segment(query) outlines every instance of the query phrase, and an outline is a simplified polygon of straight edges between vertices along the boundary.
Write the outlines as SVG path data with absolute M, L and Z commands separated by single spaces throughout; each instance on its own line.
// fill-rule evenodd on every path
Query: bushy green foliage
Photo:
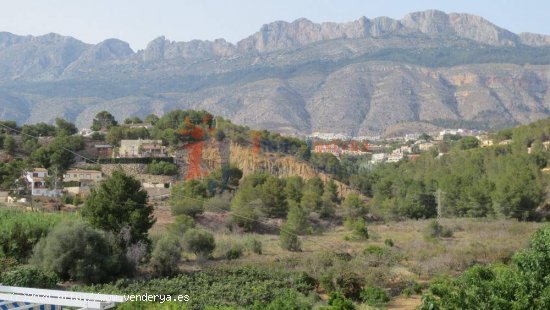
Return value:
M 307 217 L 307 213 L 300 206 L 295 203 L 290 209 L 287 215 L 286 227 L 290 228 L 293 231 L 297 232 L 297 234 L 306 234 L 311 233 L 312 229 Z
M 288 290 L 283 292 L 273 300 L 267 304 L 257 303 L 250 307 L 251 310 L 308 310 L 313 308 L 311 303 L 301 294 L 293 290 Z
M 174 175 L 178 173 L 177 168 L 178 167 L 174 164 L 163 161 L 155 161 L 154 159 L 154 161 L 147 165 L 146 170 L 147 173 L 155 175 Z
M 74 163 L 75 153 L 81 151 L 84 147 L 84 139 L 80 136 L 66 136 L 62 135 L 55 137 L 49 144 L 36 148 L 30 155 L 30 159 L 33 164 L 49 169 L 51 167 L 59 169 L 59 173 L 70 168 L 70 166 Z
M 178 265 L 181 259 L 181 250 L 180 242 L 174 237 L 170 235 L 165 235 L 158 240 L 154 245 L 153 250 L 151 254 L 150 264 L 153 269 L 157 275 L 162 276 L 169 276 L 177 273 L 179 269 Z
M 193 228 L 188 230 L 184 235 L 184 239 L 187 250 L 195 254 L 202 259 L 210 257 L 212 253 L 216 246 L 214 236 L 207 231 Z
M 308 180 L 307 181 L 304 186 L 301 200 L 300 204 L 303 209 L 307 212 L 315 212 L 320 210 L 322 206 L 322 197 L 324 193 L 324 188 L 322 180 L 319 177 L 315 177 Z
M 261 255 L 263 246 L 261 241 L 255 238 L 250 238 L 246 243 L 247 248 L 253 253 L 256 254 Z
M 226 259 L 231 260 L 237 259 L 241 257 L 243 254 L 243 247 L 239 244 L 233 244 L 226 252 L 224 255 Z
M 218 195 L 207 199 L 204 203 L 204 208 L 206 211 L 219 213 L 221 212 L 225 212 L 230 211 L 231 207 L 231 197 L 227 195 Z
M 424 232 L 425 237 L 430 238 L 435 238 L 442 237 L 447 238 L 452 237 L 453 233 L 450 229 L 443 226 L 436 220 L 431 220 L 426 228 Z
M 261 187 L 261 200 L 262 200 L 264 209 L 262 210 L 264 214 L 268 217 L 274 217 L 278 218 L 285 217 L 288 211 L 288 205 L 284 191 L 285 187 L 285 181 L 273 176 L 269 176 L 266 180 Z
M 346 197 L 343 203 L 344 213 L 344 218 L 353 220 L 357 218 L 361 217 L 365 215 L 367 211 L 366 205 L 362 199 L 359 195 L 354 193 L 349 193 Z
M 109 144 L 116 145 L 120 145 L 120 140 L 127 140 L 148 139 L 152 137 L 148 129 L 144 128 L 140 128 L 122 127 L 116 126 L 110 128 L 106 135 L 105 139 Z
M 329 153 L 313 153 L 310 159 L 310 163 L 316 168 L 328 174 L 332 175 L 338 179 L 342 179 L 344 176 L 344 171 L 341 165 L 339 160 L 333 155 Z
M 266 306 L 279 297 L 288 295 L 288 290 L 296 290 L 295 286 L 297 275 L 289 272 L 271 268 L 265 269 L 250 267 L 212 267 L 199 272 L 181 274 L 171 278 L 164 278 L 148 280 L 123 280 L 107 285 L 99 285 L 87 287 L 76 287 L 75 290 L 116 294 L 159 294 L 176 296 L 180 294 L 187 294 L 192 297 L 189 302 L 184 304 L 190 309 L 204 309 L 208 307 L 233 307 L 238 309 L 245 308 L 251 305 Z
M 2 285 L 11 286 L 27 287 L 48 289 L 55 288 L 59 279 L 54 273 L 50 272 L 45 272 L 38 268 L 33 266 L 21 266 L 14 269 L 4 272 L 0 273 L 0 282 Z
M 353 301 L 347 298 L 341 294 L 337 292 L 332 292 L 331 294 L 330 292 L 330 297 L 328 303 L 328 305 L 330 306 L 321 308 L 323 310 L 352 310 L 356 309 L 355 304 L 354 306 Z
M 118 126 L 118 123 L 113 115 L 107 111 L 102 111 L 98 113 L 97 113 L 94 119 L 93 118 L 91 129 L 97 131 L 98 131 L 102 129 L 109 129 L 114 126 Z
M 335 275 L 333 282 L 335 290 L 342 294 L 347 298 L 355 299 L 355 300 L 359 298 L 362 288 L 364 280 L 361 276 L 354 272 L 349 272 L 341 272 Z
M 16 142 L 14 138 L 10 135 L 8 135 L 3 139 L 3 143 L 2 147 L 5 151 L 6 153 L 10 155 L 14 155 L 15 154 L 16 146 Z
M 7 163 L 1 162 L 0 160 L 0 189 L 5 190 L 9 190 L 13 189 L 16 185 L 15 181 L 20 178 L 23 172 L 25 166 L 25 162 L 20 159 L 14 159 Z
M 363 240 L 369 239 L 369 235 L 367 227 L 364 219 L 360 218 L 356 219 L 353 223 L 353 233 L 356 238 Z
M 528 248 L 515 254 L 510 265 L 495 265 L 483 266 L 477 265 L 469 269 L 457 278 L 450 280 L 445 278 L 436 280 L 430 285 L 428 293 L 424 294 L 421 309 L 547 309 L 550 305 L 549 279 L 550 267 L 550 226 L 541 227 L 533 236 Z
M 368 305 L 373 306 L 379 306 L 383 305 L 388 302 L 389 302 L 390 299 L 388 295 L 384 289 L 377 287 L 368 287 L 364 289 L 363 289 L 360 294 L 360 299 L 365 303 Z
M 170 203 L 173 215 L 180 215 L 182 214 L 194 217 L 204 212 L 204 201 L 208 195 L 206 185 L 202 182 L 198 180 L 191 180 L 176 184 L 172 187 L 171 192 Z
M 78 129 L 77 128 L 74 124 L 67 121 L 61 118 L 56 118 L 55 122 L 56 128 L 56 135 L 61 136 L 69 136 L 78 133 Z
M 217 130 L 223 130 L 224 135 L 234 142 L 243 145 L 248 146 L 253 144 L 253 140 L 258 139 L 261 149 L 265 151 L 283 153 L 293 155 L 304 160 L 308 160 L 311 155 L 309 147 L 307 146 L 305 142 L 297 138 L 283 136 L 277 133 L 273 133 L 266 130 L 259 131 L 251 131 L 249 127 L 234 124 L 220 117 L 216 117 Z
M 300 251 L 301 249 L 301 243 L 297 234 L 297 231 L 295 230 L 286 223 L 281 226 L 279 238 L 279 242 L 281 247 L 282 248 L 289 251 Z
M 106 237 L 103 232 L 97 230 L 82 222 L 68 222 L 58 226 L 36 245 L 31 262 L 47 272 L 52 272 L 64 280 L 74 280 L 86 283 L 98 283 L 108 281 L 121 274 L 122 271 L 123 257 L 117 250 L 117 245 L 111 243 Z
M 541 164 L 540 157 L 546 158 L 549 154 L 543 152 L 527 154 L 527 147 L 516 141 L 513 145 L 466 149 L 454 148 L 447 154 L 439 158 L 430 153 L 423 154 L 414 161 L 404 161 L 397 164 L 383 164 L 370 171 L 362 173 L 370 176 L 364 179 L 372 184 L 371 211 L 391 218 L 428 218 L 436 216 L 437 197 L 439 196 L 443 216 L 487 216 L 496 215 L 521 219 L 536 219 L 536 210 L 544 196 L 544 184 L 541 169 L 546 163 Z
M 186 231 L 192 228 L 195 228 L 195 220 L 190 216 L 184 214 L 175 216 L 174 222 L 168 225 L 168 232 L 178 237 L 182 237 Z
M 298 176 L 292 176 L 288 178 L 287 177 L 284 192 L 288 200 L 291 200 L 295 202 L 300 203 L 303 193 L 304 182 L 302 177 Z
M 136 243 L 142 241 L 148 242 L 148 231 L 154 223 L 153 212 L 153 207 L 147 204 L 147 192 L 141 187 L 141 183 L 137 180 L 121 171 L 113 171 L 113 175 L 91 190 L 91 194 L 86 199 L 82 213 L 83 218 L 95 227 L 118 235 L 124 229 L 129 228 L 130 236 L 130 243 Z
M 36 213 L 30 213 L 14 210 L 0 209 L 0 257 L 9 257 L 14 258 L 20 261 L 25 261 L 31 254 L 33 248 L 38 241 L 43 238 L 61 221 L 68 216 L 58 214 Z

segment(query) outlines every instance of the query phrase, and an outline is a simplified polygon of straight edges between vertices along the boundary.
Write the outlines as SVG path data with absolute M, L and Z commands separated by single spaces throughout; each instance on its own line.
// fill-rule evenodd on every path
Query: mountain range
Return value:
M 51 122 L 58 116 L 74 121 L 81 127 L 88 127 L 97 111 L 108 110 L 120 119 L 154 113 L 161 114 L 174 109 L 202 109 L 254 128 L 263 128 L 289 134 L 303 135 L 315 132 L 339 133 L 356 136 L 428 131 L 443 127 L 463 127 L 482 129 L 501 128 L 550 116 L 550 36 L 530 33 L 515 34 L 478 16 L 430 10 L 412 13 L 399 20 L 383 17 L 369 19 L 364 17 L 348 23 L 316 23 L 303 19 L 287 22 L 279 21 L 264 25 L 259 31 L 234 44 L 224 40 L 176 42 L 160 37 L 150 42 L 144 50 L 133 51 L 127 43 L 117 39 L 109 39 L 94 45 L 53 33 L 41 36 L 20 36 L 0 31 L 0 119 L 15 119 L 20 123 Z

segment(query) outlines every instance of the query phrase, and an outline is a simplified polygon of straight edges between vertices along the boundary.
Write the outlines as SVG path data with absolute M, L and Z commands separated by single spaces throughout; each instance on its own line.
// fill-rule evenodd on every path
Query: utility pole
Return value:
M 56 203 L 55 204 L 55 210 L 58 211 L 60 210 L 59 200 L 57 188 L 58 186 L 58 168 L 59 167 L 55 166 L 54 179 L 54 195 Z

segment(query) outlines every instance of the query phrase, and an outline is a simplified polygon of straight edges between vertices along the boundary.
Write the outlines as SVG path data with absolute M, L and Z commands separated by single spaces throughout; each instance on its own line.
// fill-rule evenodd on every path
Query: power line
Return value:
M 24 132 L 15 128 L 12 128 L 0 122 L 0 126 L 11 130 L 18 133 L 38 140 L 40 138 L 37 136 L 35 136 Z M 93 163 L 100 164 L 99 161 L 94 160 L 80 154 L 70 149 L 60 146 L 60 148 L 73 154 L 74 155 L 79 156 Z

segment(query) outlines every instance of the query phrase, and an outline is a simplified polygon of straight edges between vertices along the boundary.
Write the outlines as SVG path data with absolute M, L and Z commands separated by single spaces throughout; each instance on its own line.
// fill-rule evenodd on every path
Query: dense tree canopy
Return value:
M 153 214 L 153 207 L 147 204 L 147 192 L 141 187 L 141 183 L 137 180 L 121 171 L 114 171 L 111 177 L 92 189 L 91 193 L 86 200 L 82 212 L 82 216 L 95 227 L 118 235 L 124 229 L 129 228 L 130 236 L 130 242 L 135 243 L 148 240 L 148 231 L 154 223 Z

